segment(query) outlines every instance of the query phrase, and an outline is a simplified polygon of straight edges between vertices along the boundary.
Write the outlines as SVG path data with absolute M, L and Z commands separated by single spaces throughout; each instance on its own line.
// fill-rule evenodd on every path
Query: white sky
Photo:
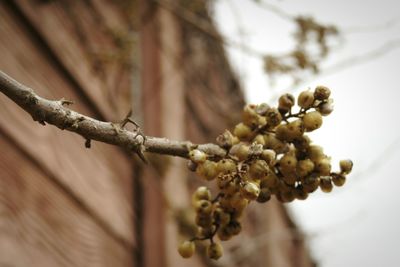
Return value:
M 349 266 L 400 266 L 400 176 L 397 169 L 400 165 L 400 123 L 397 117 L 400 97 L 400 50 L 394 49 L 382 56 L 373 60 L 309 82 L 301 87 L 314 87 L 318 84 L 329 86 L 332 90 L 335 103 L 335 111 L 324 120 L 323 127 L 312 135 L 314 141 L 324 147 L 326 154 L 331 155 L 335 163 L 344 158 L 351 158 L 355 164 L 354 171 L 343 188 L 335 188 L 332 194 L 316 193 L 303 202 L 298 201 L 288 205 L 301 226 L 309 236 L 309 242 L 315 259 L 324 267 Z M 331 56 L 325 66 L 330 65 L 377 48 L 391 40 L 397 40 L 397 46 L 400 47 L 400 0 L 350 0 L 346 1 L 300 0 L 264 0 L 292 14 L 311 14 L 319 21 L 345 28 L 357 26 L 381 25 L 393 19 L 397 19 L 396 23 L 383 28 L 379 31 L 346 35 L 346 44 Z M 295 29 L 294 25 L 267 10 L 261 8 L 249 0 L 219 0 L 216 5 L 215 14 L 221 31 L 231 39 L 239 42 L 243 39 L 246 45 L 263 52 L 286 52 L 293 44 L 291 35 Z M 248 102 L 256 103 L 268 101 L 274 90 L 270 88 L 261 60 L 247 55 L 237 48 L 229 47 L 229 55 L 233 66 L 241 77 L 246 93 Z M 240 29 L 246 36 L 241 39 Z

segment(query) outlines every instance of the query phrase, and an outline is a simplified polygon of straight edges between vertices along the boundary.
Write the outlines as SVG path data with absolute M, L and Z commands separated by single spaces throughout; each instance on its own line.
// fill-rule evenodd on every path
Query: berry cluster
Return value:
M 192 197 L 192 203 L 196 213 L 195 221 L 198 228 L 198 235 L 190 240 L 182 242 L 178 250 L 181 256 L 185 258 L 192 256 L 195 250 L 195 241 L 204 240 L 210 240 L 207 250 L 207 256 L 215 260 L 221 257 L 223 253 L 223 247 L 213 237 L 218 236 L 219 240 L 225 241 L 240 233 L 241 227 L 240 219 L 244 210 L 251 201 L 262 203 L 269 201 L 273 194 L 280 202 L 290 202 L 295 199 L 304 200 L 319 187 L 324 192 L 330 192 L 334 186 L 341 186 L 345 183 L 347 174 L 351 172 L 353 162 L 349 160 L 340 160 L 340 172 L 332 172 L 330 158 L 323 153 L 322 147 L 311 144 L 311 139 L 304 133 L 313 131 L 321 127 L 324 116 L 328 115 L 334 110 L 329 88 L 319 85 L 314 91 L 309 90 L 301 92 L 297 100 L 299 108 L 295 114 L 292 110 L 295 104 L 295 98 L 290 94 L 285 94 L 280 97 L 278 108 L 270 107 L 266 104 L 244 106 L 242 117 L 242 122 L 236 125 L 232 133 L 227 130 L 217 138 L 217 144 L 229 152 L 223 159 L 208 155 L 199 149 L 192 149 L 189 154 L 190 160 L 188 165 L 190 169 L 207 181 L 216 181 L 219 191 L 217 195 L 213 198 L 209 189 L 203 186 L 197 188 Z

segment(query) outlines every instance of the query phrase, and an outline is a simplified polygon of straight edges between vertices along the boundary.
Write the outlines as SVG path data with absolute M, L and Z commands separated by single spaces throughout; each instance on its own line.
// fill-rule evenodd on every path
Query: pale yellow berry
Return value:
M 326 176 L 325 177 L 321 177 L 320 180 L 320 187 L 323 192 L 328 193 L 332 191 L 333 187 L 332 182 L 330 178 L 331 177 Z
M 328 101 L 320 104 L 318 107 L 318 111 L 322 114 L 320 115 L 326 116 L 332 113 L 334 109 L 333 99 L 328 99 Z
M 265 103 L 260 103 L 262 104 L 257 105 L 255 109 L 257 113 L 258 114 L 262 116 L 264 116 L 267 112 L 270 107 L 269 105 Z
M 314 96 L 313 92 L 309 91 L 304 91 L 299 94 L 298 99 L 298 105 L 302 108 L 306 109 L 311 107 L 313 105 L 314 101 Z
M 263 135 L 259 134 L 252 140 L 255 142 L 262 145 L 265 145 L 265 140 Z
M 213 161 L 207 160 L 204 163 L 200 164 L 199 165 L 196 170 L 197 173 L 202 177 L 209 181 L 215 179 L 218 174 L 217 165 L 217 163 Z
M 323 152 L 323 148 L 319 146 L 315 145 L 312 145 L 308 147 L 307 152 L 308 157 L 315 163 L 316 162 L 325 157 L 325 154 Z
M 290 141 L 289 134 L 289 130 L 287 125 L 285 124 L 281 124 L 276 127 L 275 134 L 276 138 L 277 138 L 282 141 Z
M 324 100 L 328 99 L 331 93 L 330 89 L 328 87 L 324 86 L 317 86 L 314 93 L 314 98 L 318 100 Z
M 218 145 L 224 148 L 230 148 L 233 144 L 234 146 L 235 139 L 234 141 L 234 137 L 232 134 L 229 130 L 225 130 L 222 134 L 217 137 L 216 141 Z
M 331 166 L 330 159 L 328 158 L 323 158 L 321 159 L 315 163 L 315 170 L 322 176 L 326 176 L 330 175 L 331 170 Z
M 304 159 L 306 160 L 302 160 L 298 161 L 296 171 L 297 175 L 301 177 L 304 177 L 311 173 L 314 169 L 314 165 L 313 161 L 310 160 L 312 159 Z
M 280 124 L 282 120 L 282 116 L 279 111 L 275 108 L 271 108 L 269 109 L 268 109 L 265 115 L 267 120 L 268 125 L 272 126 L 272 127 L 276 126 Z
M 246 140 L 250 139 L 252 135 L 252 131 L 251 128 L 243 123 L 240 123 L 236 125 L 233 131 L 233 134 L 239 138 L 241 140 Z
M 269 133 L 264 135 L 265 143 L 265 147 L 273 150 L 278 154 L 287 152 L 288 148 L 288 145 L 284 142 L 276 138 L 275 134 Z
M 206 253 L 209 258 L 214 260 L 218 260 L 223 254 L 223 248 L 220 243 L 215 242 L 213 243 L 211 243 L 208 247 L 207 245 Z
M 344 185 L 346 181 L 346 177 L 342 174 L 334 173 L 332 175 L 332 182 L 333 182 L 335 186 L 340 187 Z
M 242 188 L 241 192 L 243 197 L 249 200 L 255 200 L 258 196 L 260 192 L 260 186 L 253 182 L 247 182 Z
M 260 185 L 261 188 L 273 188 L 277 186 L 278 186 L 279 180 L 279 179 L 275 173 L 274 172 L 270 172 L 268 175 L 261 180 Z
M 258 122 L 258 115 L 255 109 L 257 107 L 254 105 L 246 105 L 243 109 L 242 116 L 242 120 L 244 124 L 250 127 L 254 127 Z
M 281 171 L 286 172 L 295 172 L 297 163 L 297 160 L 295 156 L 291 153 L 287 153 L 280 159 L 279 164 Z
M 192 202 L 193 204 L 200 200 L 206 200 L 210 201 L 211 199 L 211 194 L 210 190 L 206 187 L 205 186 L 201 186 L 196 189 L 197 190 L 193 193 L 192 198 Z
M 235 145 L 230 149 L 229 154 L 236 157 L 239 161 L 242 161 L 248 158 L 250 149 L 250 146 L 247 145 L 243 143 L 240 143 Z
M 230 206 L 235 209 L 235 210 L 240 212 L 244 210 L 247 206 L 248 204 L 248 200 L 242 196 L 244 194 L 236 193 L 230 198 Z
M 260 203 L 264 203 L 270 200 L 271 198 L 271 190 L 268 188 L 262 188 L 261 187 L 260 192 L 256 200 L 256 201 Z
M 266 149 L 262 151 L 261 158 L 270 166 L 274 166 L 275 164 L 276 152 L 274 150 L 268 149 Z
M 311 193 L 315 191 L 318 187 L 320 184 L 320 179 L 317 177 L 313 175 L 309 176 L 304 178 L 302 185 L 303 185 L 303 188 L 306 192 Z
M 288 136 L 290 141 L 291 141 L 302 136 L 304 132 L 304 128 L 303 121 L 300 119 L 298 119 L 291 122 L 287 125 L 288 131 Z
M 239 222 L 235 220 L 231 220 L 228 225 L 225 226 L 226 230 L 226 232 L 230 234 L 231 235 L 237 235 L 241 232 L 242 228 L 240 222 Z
M 306 131 L 313 131 L 321 127 L 323 120 L 322 122 L 322 117 L 320 113 L 317 111 L 313 111 L 305 114 L 302 119 L 303 120 L 303 124 Z
M 217 235 L 221 241 L 226 241 L 232 238 L 233 235 L 228 232 L 226 227 L 220 227 L 218 231 L 217 230 Z
M 351 160 L 341 160 L 340 163 L 340 168 L 342 173 L 347 174 L 351 172 L 352 171 L 353 163 Z
M 266 161 L 262 160 L 255 160 L 250 166 L 249 173 L 252 179 L 259 179 L 263 177 L 268 173 L 269 169 L 269 167 Z
M 300 185 L 295 188 L 294 193 L 295 198 L 300 200 L 304 200 L 308 198 L 308 194 L 306 190 L 304 189 L 302 185 Z
M 291 108 L 295 103 L 295 99 L 293 95 L 289 94 L 283 94 L 279 99 L 278 109 L 281 111 L 282 111 L 285 113 L 291 109 Z
M 189 258 L 194 254 L 195 250 L 195 243 L 192 241 L 184 241 L 179 245 L 178 250 L 179 254 L 184 258 Z
M 189 156 L 192 161 L 196 163 L 202 163 L 206 161 L 207 157 L 206 153 L 197 149 L 195 149 L 189 152 Z
M 211 202 L 208 200 L 200 200 L 196 202 L 195 201 L 194 205 L 196 212 L 202 216 L 210 215 L 211 214 L 213 210 L 213 206 Z
M 217 171 L 220 173 L 225 173 L 225 174 L 234 172 L 235 170 L 236 172 L 236 165 L 234 161 L 230 159 L 223 159 L 219 161 L 218 160 L 217 167 Z

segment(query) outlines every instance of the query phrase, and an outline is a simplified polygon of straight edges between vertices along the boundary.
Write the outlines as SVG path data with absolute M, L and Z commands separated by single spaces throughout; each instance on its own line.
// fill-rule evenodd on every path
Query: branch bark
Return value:
M 30 88 L 18 82 L 0 70 L 0 91 L 31 115 L 33 120 L 45 125 L 46 123 L 51 124 L 61 129 L 77 133 L 87 140 L 85 145 L 89 148 L 90 140 L 94 140 L 118 146 L 141 155 L 144 152 L 150 152 L 154 153 L 187 158 L 190 149 L 196 148 L 201 150 L 211 156 L 224 157 L 227 152 L 216 144 L 194 144 L 189 141 L 176 141 L 158 137 L 146 136 L 141 133 L 139 128 L 135 131 L 130 131 L 123 128 L 120 123 L 106 122 L 100 121 L 71 110 L 64 106 L 73 103 L 64 99 L 58 100 L 50 100 L 40 97 Z

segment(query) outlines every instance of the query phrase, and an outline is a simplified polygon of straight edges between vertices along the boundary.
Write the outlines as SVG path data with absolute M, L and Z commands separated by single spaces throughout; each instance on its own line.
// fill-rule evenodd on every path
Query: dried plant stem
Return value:
M 217 145 L 212 143 L 199 145 L 186 141 L 177 141 L 156 137 L 146 136 L 141 133 L 139 128 L 135 131 L 130 131 L 123 128 L 129 118 L 125 118 L 122 123 L 103 122 L 76 112 L 64 106 L 73 102 L 63 99 L 54 101 L 43 98 L 39 96 L 30 88 L 21 84 L 0 70 L 0 91 L 31 115 L 34 120 L 44 125 L 46 123 L 54 125 L 63 130 L 74 132 L 82 136 L 86 141 L 85 146 L 90 148 L 90 140 L 94 140 L 118 146 L 141 155 L 144 152 L 149 152 L 187 158 L 189 150 L 196 147 L 201 150 L 212 156 L 222 157 L 226 155 L 226 151 Z

